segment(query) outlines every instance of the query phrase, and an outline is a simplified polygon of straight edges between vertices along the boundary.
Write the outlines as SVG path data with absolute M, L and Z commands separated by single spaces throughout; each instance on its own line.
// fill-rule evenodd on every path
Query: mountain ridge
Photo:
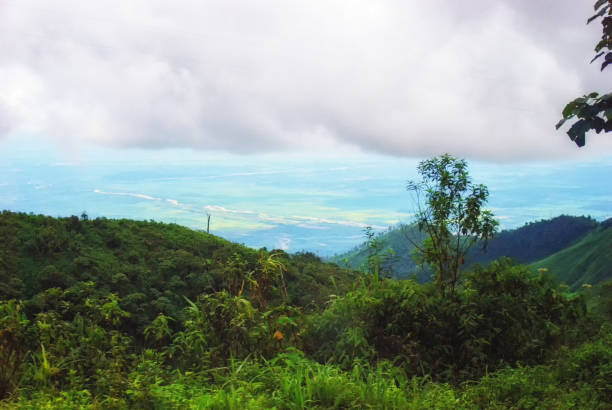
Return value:
M 520 263 L 531 264 L 553 255 L 579 242 L 587 235 L 602 226 L 612 225 L 612 218 L 600 223 L 590 217 L 561 215 L 554 218 L 526 223 L 521 227 L 500 232 L 489 241 L 485 250 L 475 245 L 470 250 L 466 258 L 466 268 L 478 263 L 485 264 L 501 257 L 509 257 Z M 411 242 L 420 242 L 424 237 L 415 226 L 403 225 L 380 234 L 376 238 L 381 244 L 382 253 L 388 252 L 392 248 L 395 254 L 388 266 L 395 277 L 400 278 L 416 277 L 421 283 L 429 280 L 430 275 L 414 262 L 411 255 L 414 248 Z M 355 269 L 364 269 L 370 250 L 365 242 L 345 253 L 329 258 L 332 262 Z

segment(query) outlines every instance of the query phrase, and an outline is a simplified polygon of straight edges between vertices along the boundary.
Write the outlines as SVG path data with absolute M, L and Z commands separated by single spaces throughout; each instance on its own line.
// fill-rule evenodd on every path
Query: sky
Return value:
M 277 152 L 361 152 L 415 158 L 448 152 L 461 157 L 495 162 L 542 160 L 612 153 L 612 138 L 589 136 L 587 148 L 578 151 L 569 140 L 553 128 L 565 103 L 586 92 L 607 89 L 610 72 L 599 73 L 598 64 L 588 65 L 601 30 L 599 23 L 584 24 L 592 12 L 592 1 L 561 0 L 369 1 L 271 1 L 112 1 L 105 2 L 4 0 L 0 4 L 0 139 L 26 135 L 53 141 L 68 151 L 83 143 L 120 148 L 188 148 L 246 154 Z
M 207 213 L 212 215 L 213 233 L 248 245 L 336 254 L 362 241 L 364 227 L 371 225 L 378 230 L 409 221 L 412 214 L 404 187 L 407 179 L 416 177 L 417 161 L 446 152 L 469 160 L 476 182 L 485 182 L 491 190 L 491 206 L 505 229 L 561 214 L 591 215 L 600 220 L 612 217 L 612 194 L 606 182 L 612 175 L 612 137 L 589 134 L 585 148 L 577 148 L 556 125 L 566 102 L 591 91 L 608 92 L 611 70 L 600 73 L 598 64 L 589 64 L 602 31 L 599 22 L 586 25 L 595 1 L 559 0 L 441 0 L 209 1 L 111 0 L 105 2 L 2 0 L 0 10 L 0 209 L 65 216 L 86 211 L 93 216 L 160 220 L 203 229 Z

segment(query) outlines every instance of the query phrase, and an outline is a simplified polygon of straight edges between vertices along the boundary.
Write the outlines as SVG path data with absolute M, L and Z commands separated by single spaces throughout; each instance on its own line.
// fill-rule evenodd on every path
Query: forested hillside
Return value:
M 593 218 L 562 215 L 555 218 L 529 223 L 517 229 L 505 230 L 497 234 L 488 242 L 487 247 L 484 251 L 478 246 L 474 246 L 469 252 L 465 261 L 466 268 L 476 263 L 486 264 L 501 257 L 509 257 L 520 263 L 532 263 L 556 253 L 579 241 L 590 232 L 595 231 L 599 225 Z M 413 243 L 419 243 L 424 239 L 424 235 L 418 232 L 417 227 L 404 225 L 384 233 L 376 238 L 381 244 L 381 255 L 388 255 L 391 248 L 394 256 L 388 259 L 389 270 L 397 277 L 404 278 L 416 275 L 419 281 L 423 282 L 429 280 L 429 275 L 427 271 L 416 265 L 412 256 L 414 249 Z M 367 263 L 368 256 L 372 253 L 372 248 L 366 243 L 344 254 L 336 256 L 330 259 L 341 266 L 348 266 L 354 269 L 363 268 Z M 599 248 L 595 252 L 604 250 Z
M 322 262 L 312 254 L 288 255 L 281 251 L 255 250 L 173 224 L 80 217 L 60 218 L 4 212 L 0 216 L 0 278 L 0 406 L 34 408 L 230 408 L 426 408 L 531 407 L 543 403 L 552 408 L 606 408 L 612 403 L 612 341 L 608 324 L 610 292 L 605 288 L 594 288 L 585 296 L 565 293 L 548 275 L 504 259 L 466 273 L 454 295 L 442 294 L 436 283 L 422 285 L 410 280 L 399 281 L 350 271 Z M 597 313 L 586 312 L 587 299 Z
M 591 231 L 580 241 L 552 255 L 533 264 L 534 267 L 548 269 L 550 273 L 560 281 L 569 285 L 571 289 L 577 290 L 584 284 L 597 284 L 612 280 L 612 231 L 611 220 L 607 220 L 596 229 Z
M 520 263 L 529 263 L 543 258 L 561 250 L 576 242 L 599 225 L 593 218 L 562 215 L 555 218 L 528 223 L 517 229 L 503 231 L 496 235 L 488 244 L 485 252 L 473 247 L 467 263 L 487 263 L 503 256 L 510 257 Z
M 430 273 L 417 265 L 412 256 L 414 249 L 414 242 L 419 243 L 426 237 L 415 226 L 405 225 L 401 225 L 376 236 L 375 240 L 379 249 L 374 249 L 367 241 L 347 252 L 330 258 L 329 260 L 341 266 L 357 270 L 367 270 L 368 259 L 375 251 L 384 259 L 383 268 L 390 275 L 397 278 L 406 278 L 415 276 L 421 284 L 430 280 Z
M 59 218 L 3 212 L 0 216 L 0 234 L 3 239 L 0 245 L 0 298 L 7 299 L 18 297 L 31 298 L 50 288 L 71 289 L 71 293 L 92 292 L 94 288 L 121 297 L 123 308 L 130 313 L 127 323 L 129 328 L 140 330 L 158 314 L 176 315 L 187 305 L 186 298 L 194 299 L 204 292 L 210 293 L 226 289 L 234 294 L 262 275 L 261 269 L 278 268 L 276 274 L 286 288 L 286 303 L 310 309 L 326 302 L 330 293 L 347 291 L 357 275 L 332 264 L 323 264 L 315 254 L 304 253 L 291 256 L 282 251 L 256 250 L 230 242 L 218 237 L 173 224 L 100 218 L 89 220 L 85 214 L 81 217 Z M 267 287 L 279 286 L 272 277 Z

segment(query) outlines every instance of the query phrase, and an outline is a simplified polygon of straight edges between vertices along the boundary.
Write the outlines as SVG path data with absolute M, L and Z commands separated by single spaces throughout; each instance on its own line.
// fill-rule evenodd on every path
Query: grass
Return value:
M 561 409 L 580 408 L 604 409 L 610 406 L 612 387 L 608 380 L 612 373 L 612 338 L 605 335 L 597 341 L 587 343 L 575 349 L 563 351 L 557 361 L 547 365 L 510 367 L 485 375 L 482 379 L 457 386 L 433 382 L 430 377 L 408 377 L 400 369 L 385 361 L 372 365 L 356 362 L 351 370 L 345 371 L 333 365 L 317 363 L 305 357 L 299 350 L 289 350 L 270 360 L 248 358 L 241 361 L 233 361 L 229 367 L 213 369 L 197 374 L 176 374 L 172 383 L 162 384 L 156 382 L 140 388 L 147 394 L 133 395 L 127 400 L 110 398 L 94 400 L 88 391 L 47 392 L 43 391 L 23 392 L 16 400 L 0 403 L 0 408 L 46 409 L 57 408 L 88 408 L 221 409 L 419 409 L 425 408 L 446 409 L 526 409 L 549 408 Z
M 576 290 L 586 283 L 594 285 L 612 279 L 612 271 L 610 267 L 612 266 L 612 228 L 605 229 L 599 228 L 585 237 L 577 243 L 567 248 L 533 264 L 534 268 L 547 268 L 551 274 L 561 282 L 567 283 L 572 290 Z

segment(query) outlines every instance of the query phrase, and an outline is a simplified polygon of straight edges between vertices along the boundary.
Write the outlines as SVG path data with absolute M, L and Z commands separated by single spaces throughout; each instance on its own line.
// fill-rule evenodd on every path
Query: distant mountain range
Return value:
M 516 229 L 502 231 L 489 241 L 486 251 L 475 245 L 466 257 L 466 267 L 478 263 L 485 264 L 503 256 L 510 257 L 520 263 L 532 265 L 536 268 L 547 268 L 551 274 L 575 289 L 586 283 L 595 284 L 612 278 L 612 219 L 600 223 L 589 217 L 581 217 L 562 215 L 555 218 L 528 223 Z M 420 242 L 425 236 L 414 226 L 403 225 L 379 235 L 376 239 L 382 243 L 383 254 L 392 248 L 396 256 L 387 263 L 395 276 L 399 278 L 416 277 L 421 283 L 430 279 L 430 273 L 415 264 L 412 255 L 414 249 L 413 242 Z M 330 258 L 335 263 L 357 269 L 362 269 L 365 265 L 370 251 L 365 242 L 350 251 Z

